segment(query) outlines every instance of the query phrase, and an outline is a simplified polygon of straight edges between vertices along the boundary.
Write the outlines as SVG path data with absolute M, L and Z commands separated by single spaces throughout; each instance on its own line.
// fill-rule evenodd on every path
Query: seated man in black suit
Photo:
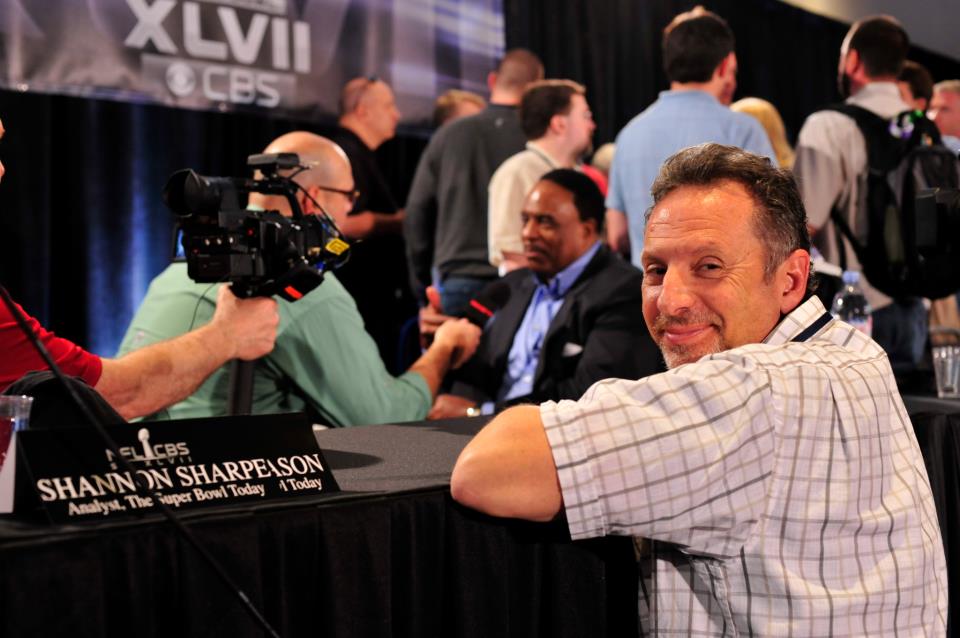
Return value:
M 457 375 L 450 393 L 438 396 L 429 418 L 444 418 L 492 412 L 512 403 L 579 398 L 592 383 L 610 377 L 635 379 L 663 370 L 662 361 L 642 319 L 641 272 L 611 253 L 599 238 L 605 207 L 599 188 L 586 175 L 572 169 L 558 169 L 545 174 L 526 198 L 522 213 L 523 226 L 522 237 L 528 267 L 510 273 L 502 280 L 510 286 L 510 300 L 489 320 L 474 358 Z

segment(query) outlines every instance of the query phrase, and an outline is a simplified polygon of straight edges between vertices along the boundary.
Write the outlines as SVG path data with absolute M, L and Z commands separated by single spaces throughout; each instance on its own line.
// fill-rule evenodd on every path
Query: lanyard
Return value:
M 530 145 L 531 146 L 527 146 L 527 150 L 531 151 L 541 159 L 552 169 L 556 169 L 557 167 L 550 157 L 544 152 L 534 146 Z
M 793 342 L 802 342 L 806 341 L 833 319 L 830 313 L 825 311 L 820 317 L 791 340 Z

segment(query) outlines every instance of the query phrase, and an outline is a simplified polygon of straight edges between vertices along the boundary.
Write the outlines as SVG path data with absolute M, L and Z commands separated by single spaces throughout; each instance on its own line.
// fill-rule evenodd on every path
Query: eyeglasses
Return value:
M 361 97 L 369 88 L 381 80 L 376 74 L 365 77 L 366 83 L 362 88 L 359 95 Z
M 345 190 L 322 186 L 316 186 L 319 190 L 341 194 L 349 199 L 352 205 L 355 206 L 360 197 L 361 194 L 359 190 Z

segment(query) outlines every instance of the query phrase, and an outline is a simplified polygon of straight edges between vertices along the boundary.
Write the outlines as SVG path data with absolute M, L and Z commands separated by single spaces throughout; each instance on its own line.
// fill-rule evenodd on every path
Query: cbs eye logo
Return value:
M 197 85 L 196 75 L 189 65 L 181 62 L 174 62 L 167 68 L 166 75 L 166 82 L 169 90 L 178 97 L 186 97 L 194 93 Z

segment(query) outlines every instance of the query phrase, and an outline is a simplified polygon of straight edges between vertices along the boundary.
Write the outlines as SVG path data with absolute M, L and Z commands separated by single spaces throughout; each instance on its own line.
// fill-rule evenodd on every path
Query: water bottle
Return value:
M 831 313 L 834 317 L 851 325 L 868 336 L 872 336 L 872 327 L 871 308 L 859 284 L 860 272 L 847 270 L 842 273 L 843 288 L 834 296 L 831 309 Z

